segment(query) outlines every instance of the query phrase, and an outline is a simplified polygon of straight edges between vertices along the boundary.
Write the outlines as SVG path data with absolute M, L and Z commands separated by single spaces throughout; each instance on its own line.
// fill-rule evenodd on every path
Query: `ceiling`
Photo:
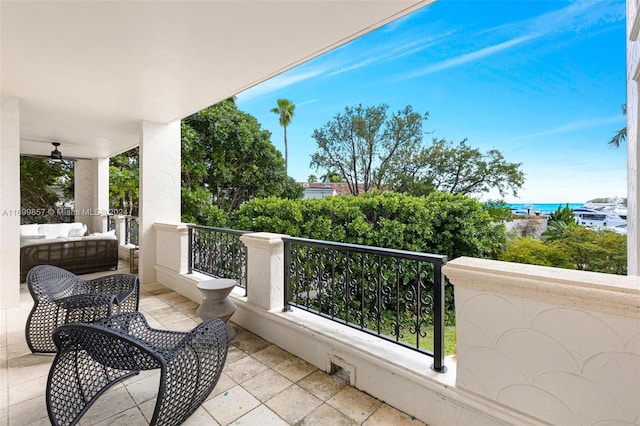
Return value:
M 47 154 L 52 150 L 51 141 L 60 141 L 62 154 L 90 158 L 111 156 L 138 145 L 141 119 L 163 123 L 180 119 L 227 98 L 428 4 L 434 0 L 339 0 L 149 1 L 0 1 L 0 94 L 20 98 L 21 154 Z

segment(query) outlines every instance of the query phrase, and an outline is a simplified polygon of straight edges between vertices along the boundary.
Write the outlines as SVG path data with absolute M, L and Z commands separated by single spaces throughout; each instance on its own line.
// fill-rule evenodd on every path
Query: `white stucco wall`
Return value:
M 20 297 L 19 252 L 20 241 L 19 236 L 20 214 L 20 170 L 19 166 L 20 144 L 20 104 L 18 98 L 2 96 L 0 100 L 0 278 L 0 308 L 6 308 L 18 306 Z
M 635 0 L 627 0 L 627 7 L 627 166 L 628 214 L 627 218 L 628 228 L 628 237 L 627 241 L 628 249 L 628 275 L 639 275 L 640 251 L 638 227 L 640 223 L 639 218 L 638 200 L 640 199 L 640 188 L 638 184 L 638 165 L 640 161 L 640 153 L 637 148 L 638 143 L 637 134 L 639 114 L 638 81 L 640 81 L 640 43 L 638 39 L 640 32 L 640 16 L 638 16 L 639 2 Z
M 445 274 L 455 286 L 457 347 L 458 360 L 456 386 L 549 423 L 560 425 L 589 425 L 640 424 L 640 278 L 635 278 L 460 257 L 445 266 Z

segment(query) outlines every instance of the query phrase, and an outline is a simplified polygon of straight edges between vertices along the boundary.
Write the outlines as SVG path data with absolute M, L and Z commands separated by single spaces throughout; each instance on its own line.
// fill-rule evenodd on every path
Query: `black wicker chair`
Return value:
M 100 395 L 110 387 L 125 378 L 145 370 L 160 368 L 159 388 L 151 425 L 176 425 L 185 421 L 209 395 L 218 381 L 226 359 L 229 343 L 227 328 L 222 320 L 213 318 L 201 323 L 190 332 L 180 332 L 154 329 L 150 327 L 141 313 L 134 312 L 115 315 L 102 321 L 91 324 L 76 323 L 63 325 L 55 330 L 53 338 L 58 349 L 56 356 L 51 367 L 47 383 L 46 401 L 49 418 L 53 425 L 75 425 Z
M 114 274 L 90 280 L 84 280 L 69 271 L 50 265 L 40 265 L 31 269 L 27 276 L 27 286 L 34 301 L 34 305 L 28 317 L 25 329 L 27 343 L 32 353 L 56 353 L 56 347 L 51 336 L 54 329 L 63 324 L 77 322 L 92 322 L 106 318 L 116 313 L 137 311 L 139 301 L 139 282 L 137 276 L 124 274 Z

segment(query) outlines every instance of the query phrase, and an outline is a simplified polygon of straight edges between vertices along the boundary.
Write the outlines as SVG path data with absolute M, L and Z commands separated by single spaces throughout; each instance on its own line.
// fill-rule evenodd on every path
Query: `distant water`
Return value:
M 513 209 L 525 209 L 530 208 L 532 212 L 540 212 L 540 214 L 549 214 L 555 212 L 559 206 L 564 207 L 568 204 L 566 203 L 533 203 L 529 204 L 525 203 L 515 203 L 513 204 L 507 204 Z M 569 208 L 574 209 L 583 206 L 583 203 L 568 203 Z

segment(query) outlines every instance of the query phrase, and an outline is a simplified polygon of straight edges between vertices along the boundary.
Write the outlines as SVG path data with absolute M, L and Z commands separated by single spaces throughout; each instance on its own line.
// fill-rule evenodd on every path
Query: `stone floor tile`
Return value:
M 327 403 L 359 423 L 363 422 L 381 406 L 382 402 L 354 388 L 349 386 L 339 392 L 327 401 Z
M 330 375 L 320 370 L 317 370 L 312 373 L 298 382 L 298 385 L 323 401 L 325 401 L 332 397 L 348 385 L 348 382 L 343 378 L 336 375 Z
M 268 369 L 252 378 L 242 383 L 242 387 L 248 391 L 262 402 L 267 401 L 294 383 L 272 369 Z
M 275 370 L 292 381 L 295 382 L 307 376 L 316 370 L 316 367 L 297 357 L 292 357 L 273 367 Z
M 9 406 L 8 410 L 9 414 L 8 419 L 8 425 L 13 426 L 20 426 L 27 425 L 46 419 L 46 423 L 49 423 L 45 400 L 39 396 L 38 398 L 34 398 Z
M 292 385 L 265 403 L 268 407 L 290 424 L 294 424 L 306 417 L 310 413 L 322 404 L 320 400 L 308 392 L 296 385 Z
M 261 402 L 240 386 L 236 386 L 231 389 L 203 403 L 202 407 L 211 415 L 213 416 L 216 421 L 222 425 L 227 425 L 241 417 L 261 404 Z
M 253 357 L 249 356 L 235 362 L 226 364 L 223 371 L 233 380 L 237 383 L 241 384 L 269 368 Z
M 178 331 L 188 332 L 194 329 L 200 322 L 197 322 L 191 318 L 181 313 L 179 314 L 184 317 L 178 321 L 169 323 L 162 321 L 164 326 L 171 330 Z
M 150 423 L 151 419 L 152 419 L 154 410 L 155 410 L 156 399 L 154 398 L 146 401 L 140 404 L 138 404 L 138 407 L 142 414 L 146 420 L 147 423 Z
M 216 385 L 211 393 L 206 399 L 210 399 L 232 388 L 238 384 L 223 372 L 220 377 Z
M 47 376 L 41 376 L 34 379 L 11 385 L 11 391 L 8 396 L 8 402 L 10 406 L 34 398 L 41 398 L 42 401 L 45 401 L 45 395 L 47 379 Z
M 186 419 L 182 426 L 220 426 L 220 423 L 217 422 L 210 413 L 205 410 L 201 405 L 190 417 Z
M 94 424 L 119 414 L 136 406 L 135 402 L 124 386 L 118 386 L 120 387 L 111 389 L 100 396 L 82 418 L 84 424 Z
M 295 425 L 297 426 L 356 426 L 360 424 L 327 404 L 323 404 Z M 379 426 L 388 426 L 385 424 L 380 422 Z
M 252 354 L 252 356 L 260 361 L 266 365 L 272 367 L 285 361 L 289 359 L 294 355 L 282 349 L 275 345 L 271 345 L 259 351 Z
M 90 424 L 93 426 L 122 426 L 143 425 L 148 422 L 142 414 L 138 407 L 134 407 L 129 409 L 114 416 L 108 418 L 101 421 Z M 82 421 L 81 424 L 85 424 Z
M 249 356 L 247 353 L 234 346 L 230 345 L 229 348 L 227 355 L 226 361 L 226 365 L 228 365 L 246 357 Z
M 231 424 L 237 426 L 287 426 L 288 423 L 264 405 L 260 405 Z
M 386 404 L 382 404 L 363 424 L 363 426 L 376 426 L 380 425 L 397 426 L 426 426 L 424 423 L 414 417 L 400 411 Z
M 9 369 L 8 382 L 10 386 L 25 382 L 42 377 L 47 377 L 53 360 L 53 357 L 45 355 L 24 355 L 22 356 L 13 358 L 9 358 L 7 363 Z
M 140 404 L 151 399 L 155 399 L 159 386 L 160 374 L 159 370 L 154 370 L 156 374 L 148 376 L 140 380 L 132 382 L 125 382 L 126 389 L 137 404 Z
M 236 337 L 232 341 L 232 345 L 236 347 L 249 354 L 252 354 L 261 350 L 271 345 L 272 344 L 242 328 L 236 326 L 235 329 L 237 333 Z

